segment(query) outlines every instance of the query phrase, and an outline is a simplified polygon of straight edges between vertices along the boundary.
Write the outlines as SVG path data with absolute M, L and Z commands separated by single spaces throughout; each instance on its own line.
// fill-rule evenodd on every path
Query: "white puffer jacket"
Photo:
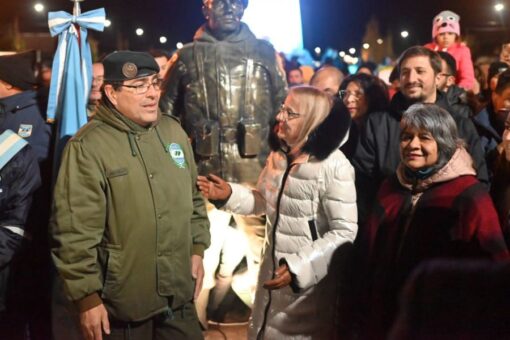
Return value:
M 356 191 L 354 184 L 354 172 L 353 168 L 342 152 L 337 149 L 338 144 L 327 146 L 325 159 L 319 161 L 313 154 L 300 157 L 289 166 L 285 153 L 275 150 L 269 155 L 266 165 L 259 178 L 257 190 L 252 190 L 237 184 L 231 184 L 232 194 L 225 206 L 227 210 L 243 215 L 260 214 L 267 214 L 266 246 L 262 264 L 260 270 L 254 307 L 249 332 L 249 339 L 255 339 L 263 326 L 263 339 L 331 339 L 334 333 L 338 283 L 335 278 L 339 268 L 332 260 L 344 250 L 341 245 L 354 242 L 357 231 Z M 273 272 L 284 259 L 287 263 L 294 278 L 292 286 L 270 292 L 262 287 L 263 283 L 273 277 Z M 325 151 L 322 144 L 320 150 Z

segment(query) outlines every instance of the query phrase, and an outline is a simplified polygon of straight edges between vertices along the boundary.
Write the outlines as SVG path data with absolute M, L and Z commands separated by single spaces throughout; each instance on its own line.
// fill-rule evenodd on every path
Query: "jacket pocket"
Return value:
M 316 229 L 315 221 L 313 220 L 309 220 L 308 223 L 310 231 L 310 235 L 311 235 L 313 241 L 317 240 L 318 238 L 317 227 Z
M 108 247 L 101 249 L 100 259 L 103 270 L 103 288 L 101 296 L 102 298 L 110 300 L 114 300 L 116 295 L 119 290 L 119 286 L 121 270 L 121 262 L 120 264 L 121 257 L 120 250 Z
M 112 178 L 120 176 L 124 176 L 128 174 L 128 169 L 126 168 L 121 168 L 117 169 L 107 170 L 106 174 L 107 178 Z

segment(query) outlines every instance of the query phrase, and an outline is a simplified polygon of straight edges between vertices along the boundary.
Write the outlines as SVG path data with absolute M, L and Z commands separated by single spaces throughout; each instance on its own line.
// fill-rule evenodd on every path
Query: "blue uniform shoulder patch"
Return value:
M 27 138 L 31 136 L 33 127 L 31 124 L 20 124 L 18 131 L 18 135 L 23 138 Z

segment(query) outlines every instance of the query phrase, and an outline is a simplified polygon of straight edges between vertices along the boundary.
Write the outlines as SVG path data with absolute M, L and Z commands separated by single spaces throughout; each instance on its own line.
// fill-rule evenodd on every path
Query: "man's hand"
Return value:
M 192 255 L 191 258 L 191 269 L 192 277 L 196 280 L 195 285 L 194 295 L 194 299 L 195 301 L 198 297 L 201 291 L 203 283 L 204 273 L 203 260 L 201 256 L 197 255 Z
M 264 282 L 263 287 L 270 290 L 279 289 L 280 289 L 287 286 L 291 283 L 292 279 L 290 272 L 288 268 L 287 264 L 283 264 L 276 270 L 274 279 Z
M 80 313 L 80 322 L 83 334 L 86 340 L 102 340 L 102 329 L 105 334 L 110 334 L 110 327 L 108 318 L 108 314 L 103 304 L 101 304 L 91 309 Z
M 198 188 L 207 199 L 216 200 L 225 200 L 229 198 L 232 192 L 232 190 L 229 184 L 221 178 L 212 174 L 211 174 L 206 177 L 204 176 L 198 176 L 197 181 Z

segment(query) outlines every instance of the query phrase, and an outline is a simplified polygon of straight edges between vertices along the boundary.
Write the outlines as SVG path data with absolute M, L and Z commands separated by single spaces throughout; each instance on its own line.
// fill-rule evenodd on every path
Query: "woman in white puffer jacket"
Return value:
M 217 176 L 199 177 L 198 185 L 205 197 L 216 203 L 223 201 L 223 209 L 242 215 L 267 214 L 266 247 L 260 271 L 249 334 L 249 339 L 333 339 L 335 331 L 335 317 L 338 283 L 335 279 L 340 267 L 331 260 L 343 251 L 341 245 L 353 243 L 357 232 L 357 214 L 353 167 L 339 149 L 341 142 L 347 139 L 350 115 L 340 103 L 335 103 L 324 93 L 312 87 L 295 87 L 290 90 L 284 105 L 276 116 L 276 122 L 270 142 L 272 150 L 260 175 L 256 189 L 250 189 L 238 184 L 227 183 Z

